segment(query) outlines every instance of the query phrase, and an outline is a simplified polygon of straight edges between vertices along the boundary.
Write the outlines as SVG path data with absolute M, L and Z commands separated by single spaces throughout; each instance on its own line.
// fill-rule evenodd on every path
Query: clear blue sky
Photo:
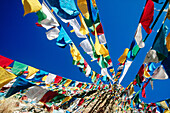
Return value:
M 72 57 L 70 53 L 70 49 L 68 45 L 65 49 L 57 47 L 55 43 L 55 40 L 51 41 L 47 39 L 45 34 L 46 30 L 35 25 L 38 19 L 37 15 L 35 13 L 29 14 L 23 17 L 24 12 L 21 0 L 16 1 L 12 0 L 5 0 L 1 1 L 1 5 L 0 9 L 1 15 L 0 22 L 1 20 L 1 28 L 0 35 L 1 33 L 0 48 L 0 54 L 11 59 L 21 62 L 40 69 L 56 74 L 60 76 L 84 82 L 91 82 L 89 78 L 86 78 L 84 74 L 80 72 L 78 68 L 72 64 Z M 128 1 L 112 0 L 96 0 L 99 11 L 100 17 L 104 30 L 111 58 L 113 63 L 116 70 L 118 62 L 117 60 L 123 52 L 125 48 L 129 48 L 130 44 L 133 39 L 136 29 L 146 1 L 144 0 L 132 0 Z M 151 46 L 156 35 L 157 31 L 161 26 L 165 13 L 163 13 L 158 21 L 158 22 L 153 30 L 153 32 L 148 38 L 146 42 L 146 46 L 140 51 L 121 84 L 125 87 L 134 79 L 144 59 L 147 52 Z M 150 84 L 146 87 L 146 99 L 140 98 L 145 102 L 154 102 L 165 99 L 169 98 L 170 92 L 170 80 L 158 80 L 154 82 L 154 90 L 152 90 Z M 90 65 L 96 72 L 100 73 L 100 68 L 96 62 L 90 62 L 90 57 L 84 53 L 80 47 L 78 47 L 79 43 L 83 40 L 77 37 L 68 31 L 72 29 L 66 27 L 67 25 L 63 23 L 59 20 L 63 26 L 67 29 L 67 32 L 80 51 L 83 56 Z M 155 4 L 155 7 L 159 9 L 161 8 L 163 4 Z M 167 20 L 166 25 L 170 28 L 169 20 Z M 154 20 L 158 13 L 158 12 L 154 12 Z M 147 35 L 143 29 L 143 31 L 143 38 Z

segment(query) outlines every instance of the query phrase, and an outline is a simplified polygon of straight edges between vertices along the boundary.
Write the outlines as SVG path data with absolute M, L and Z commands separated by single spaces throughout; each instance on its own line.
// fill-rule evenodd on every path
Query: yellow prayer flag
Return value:
M 170 113 L 170 110 L 165 110 L 164 113 Z
M 4 85 L 8 83 L 12 80 L 17 77 L 17 76 L 12 73 L 9 72 L 4 69 L 5 68 L 0 67 L 0 88 L 4 86 Z
M 24 15 L 24 16 L 29 13 L 35 12 L 39 11 L 42 7 L 39 1 L 37 0 L 22 0 L 22 3 L 24 7 L 24 12 L 25 10 Z
M 68 85 L 73 81 L 71 79 L 67 79 L 67 80 L 64 85 L 66 87 L 70 86 Z
M 87 1 L 85 0 L 77 0 L 77 4 L 84 17 L 87 19 L 89 19 L 90 16 L 88 10 Z
M 147 65 L 144 69 L 144 76 L 147 78 L 151 77 L 150 76 L 149 72 L 147 71 L 147 67 L 148 67 Z
M 73 30 L 69 31 L 72 33 L 75 32 L 74 28 Z
M 88 86 L 87 85 L 86 83 L 82 89 L 84 89 Z
M 47 75 L 43 77 L 42 80 L 43 81 L 45 81 L 47 77 Z
M 94 79 L 96 72 L 93 71 L 93 76 L 92 74 L 91 79 Z
M 122 72 L 117 72 L 116 76 L 119 76 L 121 73 Z
M 39 71 L 40 70 L 33 67 L 29 66 L 28 67 L 28 74 L 26 78 L 27 79 L 28 78 Z
M 132 95 L 134 91 L 133 83 L 130 87 L 130 95 Z
M 168 107 L 165 101 L 161 101 L 160 104 L 162 108 L 167 109 L 168 109 Z
M 120 56 L 118 60 L 120 63 L 124 63 L 126 59 L 127 55 L 129 51 L 129 49 L 127 47 L 124 51 L 124 53 Z
M 84 35 L 88 34 L 89 32 L 85 22 L 80 12 L 79 16 L 81 24 L 80 31 L 81 34 Z
M 93 6 L 93 7 L 97 7 L 96 2 L 95 0 L 92 0 Z
M 109 52 L 104 45 L 99 43 L 99 40 L 97 34 L 96 27 L 95 29 L 95 42 L 94 47 L 96 51 L 96 54 L 99 55 L 103 55 L 103 57 L 105 57 L 109 55 Z M 94 24 L 93 27 L 95 27 Z
M 170 50 L 170 32 L 166 38 L 166 46 L 169 52 Z
M 74 44 L 72 44 L 72 47 L 70 44 L 70 51 L 73 58 L 73 60 L 77 61 L 81 60 L 81 56 L 80 53 Z
M 68 96 L 62 101 L 61 105 L 62 104 L 68 101 L 72 98 L 72 96 Z

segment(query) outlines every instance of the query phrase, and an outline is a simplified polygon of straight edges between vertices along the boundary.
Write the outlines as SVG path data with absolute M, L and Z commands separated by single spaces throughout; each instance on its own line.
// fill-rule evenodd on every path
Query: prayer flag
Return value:
M 84 35 L 80 32 L 82 29 L 82 27 L 83 26 L 83 28 L 85 28 L 85 30 L 89 30 L 87 29 L 86 28 L 85 22 L 84 24 L 83 21 L 85 20 L 80 20 L 83 25 L 79 26 L 81 25 L 79 25 L 79 24 L 77 20 L 76 21 L 76 17 L 75 19 L 71 19 L 69 23 L 70 23 L 70 24 L 73 28 L 74 31 L 77 36 L 77 37 L 82 38 L 87 38 L 86 35 Z M 79 16 L 80 18 L 80 13 Z M 81 30 L 79 29 L 81 28 Z
M 167 26 L 163 25 L 162 25 L 157 35 L 156 36 L 156 37 L 152 46 L 152 49 L 157 51 L 159 61 L 163 59 L 168 56 L 168 50 L 166 46 L 166 40 L 165 40 L 167 33 L 168 29 Z M 160 56 L 161 54 L 161 58 Z
M 79 14 L 79 18 L 80 18 L 81 25 L 80 29 L 79 29 L 81 34 L 84 35 L 88 34 L 89 32 L 85 22 L 81 14 Z
M 70 86 L 68 85 L 73 81 L 71 79 L 67 79 L 67 80 L 64 85 L 66 87 Z
M 149 51 L 146 55 L 145 60 L 144 58 L 144 63 L 148 63 L 153 62 L 158 63 L 159 61 L 157 53 L 155 50 L 152 49 L 150 50 Z
M 127 47 L 124 51 L 124 53 L 119 57 L 118 61 L 123 64 L 126 60 L 128 52 L 129 52 L 129 49 Z
M 57 75 L 55 78 L 54 83 L 60 83 L 60 82 L 62 79 L 62 77 Z
M 14 60 L 12 60 L 3 56 L 0 55 L 0 66 L 4 68 L 5 68 L 11 64 Z
M 72 41 L 66 32 L 63 27 L 61 27 L 58 38 L 57 37 L 56 43 L 58 46 L 64 48 L 67 44 L 71 44 L 72 42 Z
M 47 39 L 50 40 L 56 39 L 59 35 L 60 30 L 56 27 L 52 29 L 47 32 L 46 33 Z
M 63 0 L 65 1 L 61 0 L 47 0 L 48 2 L 49 3 L 56 14 L 65 19 L 71 19 L 76 18 L 79 14 L 79 12 L 74 1 L 75 0 Z
M 11 68 L 13 74 L 14 73 L 15 75 L 19 75 L 21 71 L 22 72 L 25 71 L 27 69 L 28 65 L 15 61 L 14 62 L 12 70 Z
M 105 33 L 104 32 L 101 22 L 100 23 L 96 28 L 97 34 L 97 35 L 101 35 Z M 93 31 L 92 34 L 95 35 L 95 31 Z
M 31 99 L 37 102 L 43 97 L 48 90 L 46 89 L 41 88 L 43 87 L 36 86 L 32 86 L 34 87 L 30 87 L 28 91 L 26 92 L 26 96 Z
M 74 44 L 72 44 L 72 47 L 70 44 L 70 51 L 73 58 L 73 60 L 78 61 L 82 60 L 80 59 L 82 58 L 80 53 Z
M 11 81 L 15 78 L 18 77 L 13 74 L 7 71 L 3 68 L 0 66 L 0 89 L 2 87 Z
M 56 75 L 51 73 L 50 72 L 45 80 L 46 85 L 47 84 L 51 84 L 54 80 L 56 77 Z
M 35 12 L 39 11 L 42 7 L 39 1 L 37 0 L 22 0 L 22 3 L 24 7 L 24 12 L 25 10 L 24 15 L 24 16 L 29 13 Z
M 29 66 L 28 67 L 28 74 L 26 78 L 28 78 L 39 71 L 40 70 L 33 67 Z
M 89 19 L 90 15 L 89 14 L 87 3 L 87 1 L 85 0 L 77 0 L 77 4 L 81 12 L 86 19 Z
M 40 103 L 41 102 L 45 103 L 50 101 L 52 99 L 57 95 L 58 95 L 58 93 L 53 91 L 49 91 L 47 92 L 46 92 L 44 96 L 40 99 Z
M 139 48 L 143 48 L 145 45 L 145 44 L 142 39 L 142 31 L 141 26 L 142 26 L 140 22 L 139 24 L 136 31 L 135 36 L 135 38 L 136 42 L 139 47 Z
M 122 75 L 119 80 L 119 85 L 121 83 L 127 72 L 132 63 L 132 61 L 126 60 L 124 68 Z
M 155 79 L 168 79 L 169 78 L 162 65 L 160 65 L 153 73 L 152 78 Z
M 36 84 L 34 84 L 30 82 L 26 79 L 20 77 L 18 78 L 17 79 L 13 84 L 11 88 L 10 88 L 5 96 L 7 98 L 16 93 L 20 91 L 21 89 L 21 91 L 35 85 Z
M 154 4 L 152 0 L 147 0 L 144 10 L 140 19 L 140 22 L 138 23 L 141 23 L 143 27 L 148 34 L 150 34 L 152 31 L 149 27 L 151 24 L 153 20 L 154 12 Z

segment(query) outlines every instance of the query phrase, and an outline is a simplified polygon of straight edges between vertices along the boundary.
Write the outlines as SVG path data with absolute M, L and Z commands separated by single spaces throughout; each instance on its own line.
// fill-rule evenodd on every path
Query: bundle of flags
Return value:
M 93 83 L 80 82 L 62 77 L 27 65 L 10 59 L 0 55 L 0 85 L 1 91 L 5 93 L 5 97 L 7 98 L 17 93 L 25 96 L 32 100 L 32 102 L 40 102 L 44 104 L 48 110 L 52 108 L 52 106 L 58 107 L 63 109 L 67 109 L 72 112 L 81 111 L 87 107 L 92 101 L 97 100 L 98 103 L 102 99 L 101 104 L 106 99 L 104 106 L 100 105 L 97 108 L 95 104 L 89 112 L 93 112 L 94 108 L 102 111 L 106 106 L 112 106 L 115 102 L 115 112 L 133 110 L 135 113 L 137 109 L 140 112 L 155 112 L 159 109 L 160 112 L 170 112 L 167 105 L 170 105 L 169 99 L 159 102 L 149 104 L 142 102 L 139 97 L 139 93 L 142 92 L 142 97 L 146 98 L 145 89 L 149 82 L 153 85 L 153 80 L 158 79 L 168 79 L 170 76 L 170 60 L 169 56 L 170 46 L 170 33 L 166 38 L 168 27 L 163 23 L 154 40 L 152 47 L 148 52 L 134 80 L 129 84 L 127 88 L 124 88 L 120 85 L 128 70 L 140 49 L 144 47 L 146 38 L 142 39 L 142 26 L 148 35 L 152 32 L 153 27 L 149 28 L 153 21 L 154 11 L 154 2 L 159 3 L 159 0 L 147 0 L 136 30 L 133 40 L 129 48 L 126 48 L 118 60 L 119 62 L 116 76 L 113 66 L 111 58 L 108 51 L 107 44 L 102 24 L 100 20 L 99 13 L 95 0 L 77 0 L 77 6 L 74 0 L 46 0 L 41 3 L 37 0 L 21 0 L 24 8 L 24 16 L 29 13 L 37 12 L 38 20 L 36 26 L 43 27 L 47 30 L 46 35 L 49 40 L 53 40 L 56 39 L 56 45 L 62 48 L 66 48 L 69 44 L 71 54 L 73 59 L 73 64 L 77 66 L 80 71 L 85 74 L 85 76 L 90 78 Z M 92 58 L 92 62 L 96 60 L 101 69 L 101 73 L 98 73 L 93 70 L 81 54 L 76 46 L 63 26 L 58 22 L 57 18 L 61 19 L 65 23 L 69 24 L 74 29 L 69 32 L 75 32 L 76 36 L 80 38 L 84 38 L 80 45 L 85 52 Z M 139 86 L 139 91 L 135 92 L 134 90 L 134 86 Z M 160 65 L 156 68 L 154 67 L 154 63 L 160 63 Z M 169 18 L 169 13 L 168 11 L 166 18 Z M 92 41 L 94 36 L 95 42 Z M 78 17 L 80 21 L 77 21 Z

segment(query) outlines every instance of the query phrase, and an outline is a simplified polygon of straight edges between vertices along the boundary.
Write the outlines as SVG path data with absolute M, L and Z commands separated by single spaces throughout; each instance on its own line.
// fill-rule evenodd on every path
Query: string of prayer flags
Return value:
M 71 19 L 76 18 L 79 14 L 79 12 L 74 1 L 75 0 L 63 0 L 65 1 L 59 0 L 58 1 L 52 0 L 47 0 L 50 5 L 54 11 L 54 12 L 60 16 L 65 19 Z
M 37 0 L 22 0 L 22 3 L 24 7 L 24 12 L 25 10 L 24 15 L 24 16 L 29 13 L 31 13 L 39 11 L 42 7 L 39 1 Z

